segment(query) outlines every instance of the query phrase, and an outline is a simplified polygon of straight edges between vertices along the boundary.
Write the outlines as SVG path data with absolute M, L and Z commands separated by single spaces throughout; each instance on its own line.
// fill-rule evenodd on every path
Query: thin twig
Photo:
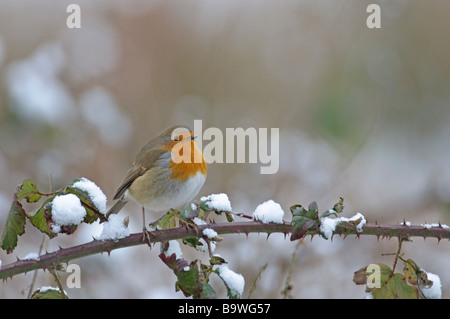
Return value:
M 253 293 L 256 288 L 256 284 L 259 279 L 260 279 L 262 274 L 267 267 L 268 265 L 268 263 L 266 263 L 262 266 L 261 266 L 254 281 L 253 282 L 248 295 L 247 299 L 251 299 Z
M 285 283 L 285 287 L 284 288 L 281 292 L 283 296 L 284 299 L 288 299 L 292 298 L 291 292 L 293 287 L 292 282 L 292 275 L 294 268 L 294 267 L 296 260 L 296 255 L 298 248 L 303 242 L 302 240 L 299 240 L 295 247 L 291 257 L 291 260 L 289 266 L 288 272 Z
M 402 244 L 403 241 L 402 238 L 399 238 L 398 241 L 398 249 L 395 255 L 394 263 L 393 264 L 392 273 L 396 272 L 395 271 L 396 266 L 401 252 Z
M 34 271 L 33 277 L 31 282 L 30 287 L 27 298 L 30 299 L 32 295 L 34 289 L 34 285 L 36 280 L 38 271 Z M 40 255 L 43 250 L 44 245 L 46 238 L 44 234 L 42 236 L 42 240 L 39 249 L 38 254 Z

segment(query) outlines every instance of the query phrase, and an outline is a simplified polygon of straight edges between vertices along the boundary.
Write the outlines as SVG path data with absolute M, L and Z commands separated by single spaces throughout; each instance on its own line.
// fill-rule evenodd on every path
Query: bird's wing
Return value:
M 114 197 L 114 200 L 118 199 L 121 197 L 134 181 L 137 178 L 142 175 L 143 175 L 146 170 L 145 168 L 141 166 L 133 165 L 128 172 L 126 176 L 119 187 Z
M 141 176 L 154 166 L 155 162 L 164 151 L 164 150 L 157 149 L 146 153 L 146 155 L 142 156 L 142 153 L 138 154 L 136 161 L 133 165 L 128 171 L 126 176 L 123 180 L 116 193 L 114 197 L 114 200 L 121 198 L 125 192 L 137 178 Z

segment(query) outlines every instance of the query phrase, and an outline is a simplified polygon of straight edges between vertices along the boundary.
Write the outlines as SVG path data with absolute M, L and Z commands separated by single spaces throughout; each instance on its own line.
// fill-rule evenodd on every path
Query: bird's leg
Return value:
M 142 207 L 142 211 L 143 227 L 143 236 L 142 240 L 146 242 L 149 246 L 150 248 L 151 246 L 150 234 L 146 227 L 145 218 L 145 209 L 146 208 Z
M 170 210 L 173 214 L 178 220 L 180 224 L 180 226 L 183 226 L 187 228 L 187 229 L 192 228 L 198 235 L 198 229 L 193 221 L 187 222 L 182 219 L 176 211 L 172 207 Z

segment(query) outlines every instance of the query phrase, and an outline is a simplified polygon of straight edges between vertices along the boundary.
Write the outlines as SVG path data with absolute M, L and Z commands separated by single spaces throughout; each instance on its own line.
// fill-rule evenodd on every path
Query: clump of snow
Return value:
M 93 182 L 88 179 L 83 177 L 77 182 L 73 184 L 73 188 L 77 188 L 88 193 L 90 199 L 94 204 L 100 213 L 105 214 L 106 212 L 106 205 L 107 199 L 105 195 L 101 189 Z
M 76 195 L 72 194 L 67 194 L 61 195 L 55 197 L 52 202 L 52 219 L 54 223 L 51 229 L 55 232 L 59 232 L 61 226 L 77 225 L 82 222 L 86 214 L 86 210 L 82 205 L 80 199 Z
M 218 194 L 212 194 L 208 196 L 201 197 L 201 201 L 206 201 L 206 205 L 211 209 L 213 209 L 219 211 L 232 211 L 231 204 L 228 198 L 227 194 L 222 193 Z
M 324 235 L 323 236 L 325 239 L 329 239 L 332 235 L 336 227 L 340 221 L 339 218 L 335 218 L 323 217 L 325 218 L 321 218 L 320 232 Z
M 199 226 L 208 224 L 203 220 L 201 218 L 195 217 L 193 220 L 194 223 Z
M 208 243 L 204 240 L 206 239 L 201 238 L 198 240 L 200 244 L 196 246 L 196 249 L 201 252 L 205 252 L 208 251 Z M 214 251 L 216 247 L 216 242 L 214 241 L 209 241 L 209 245 L 211 252 L 215 252 Z
M 427 288 L 422 287 L 421 290 L 425 297 L 429 299 L 441 299 L 442 295 L 442 288 L 441 281 L 439 276 L 429 272 L 427 272 L 427 279 L 433 282 L 433 284 L 431 287 Z
M 39 260 L 39 256 L 38 254 L 34 252 L 31 252 L 27 254 L 22 260 L 34 260 L 38 261 Z
M 101 234 L 94 239 L 105 241 L 106 240 L 113 240 L 117 241 L 118 240 L 129 236 L 130 232 L 128 228 L 124 223 L 121 217 L 115 214 L 111 214 L 108 219 L 108 221 L 103 223 L 103 228 Z
M 284 212 L 280 205 L 272 200 L 269 200 L 257 206 L 256 210 L 253 213 L 253 219 L 258 220 L 266 224 L 271 223 L 275 223 L 282 224 L 283 220 Z
M 337 225 L 342 222 L 349 222 L 356 221 L 360 219 L 361 219 L 357 226 L 356 227 L 357 232 L 361 232 L 362 231 L 362 227 L 366 224 L 366 220 L 364 216 L 360 213 L 359 212 L 350 218 L 342 217 L 338 218 L 334 218 L 324 217 L 320 219 L 321 223 L 320 228 L 320 230 L 323 235 L 324 239 L 329 239 L 332 235 Z
M 228 268 L 228 266 L 223 264 L 221 265 L 215 266 L 218 271 L 218 273 L 222 280 L 223 280 L 233 296 L 240 296 L 243 292 L 245 284 L 245 280 L 243 276 L 240 274 L 238 274 Z
M 208 251 L 208 244 L 203 237 L 198 240 L 199 244 L 195 247 L 198 251 L 203 252 Z M 202 232 L 207 238 L 211 239 L 217 236 L 218 235 L 216 231 L 210 228 L 205 228 Z M 197 217 L 192 220 L 197 226 L 206 225 L 208 224 L 203 220 Z M 216 247 L 216 243 L 214 240 L 210 240 L 209 243 L 209 247 L 212 252 L 214 251 Z
M 41 286 L 43 287 L 39 288 L 39 291 L 42 293 L 46 292 L 50 290 L 54 290 L 59 292 L 60 290 L 59 288 L 50 286 Z
M 168 248 L 164 251 L 164 255 L 167 257 L 169 257 L 173 254 L 175 254 L 177 260 L 182 258 L 182 252 L 179 244 L 178 241 L 174 240 L 170 240 L 168 244 L 169 244 Z
M 210 239 L 217 237 L 218 235 L 216 231 L 210 228 L 205 228 L 202 233 Z
M 435 227 L 439 227 L 445 229 L 450 229 L 450 227 L 444 224 L 434 223 L 430 224 L 421 224 L 422 227 L 426 229 L 430 229 Z
M 410 227 L 411 226 L 411 222 L 409 221 L 405 221 L 400 224 L 403 225 Z

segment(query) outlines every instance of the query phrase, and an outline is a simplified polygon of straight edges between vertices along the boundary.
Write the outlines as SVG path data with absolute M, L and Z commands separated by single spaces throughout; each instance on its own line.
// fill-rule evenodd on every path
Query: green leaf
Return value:
M 367 285 L 366 291 L 371 292 L 374 299 L 418 299 L 421 295 L 418 287 L 409 285 L 403 275 L 398 273 L 394 274 L 389 266 L 382 264 L 373 264 L 371 268 L 373 271 L 369 273 L 366 267 L 362 268 L 354 273 L 353 281 L 359 285 Z M 369 287 L 368 283 L 372 283 L 374 287 Z
M 168 229 L 175 228 L 177 219 L 174 212 L 173 211 L 169 211 L 159 219 L 151 225 L 153 227 L 164 230 L 164 229 Z
M 210 210 L 210 208 L 208 204 L 211 201 L 209 200 L 200 200 L 198 206 L 199 204 L 199 206 L 202 210 L 206 211 Z
M 301 214 L 301 212 L 303 209 L 302 205 L 298 204 L 292 206 L 291 205 L 290 210 L 293 216 L 297 216 Z
M 183 238 L 182 240 L 183 244 L 190 246 L 194 248 L 196 248 L 199 244 L 201 245 L 198 238 L 194 237 L 189 237 L 191 238 Z
M 344 199 L 343 197 L 340 197 L 339 201 L 334 205 L 333 210 L 337 212 L 337 213 L 341 213 L 342 212 L 344 207 L 343 203 Z
M 418 283 L 418 276 L 420 269 L 420 268 L 413 260 L 409 259 L 405 261 L 404 260 L 404 265 L 403 272 L 406 279 L 408 283 L 415 285 L 419 284 Z
M 219 256 L 215 255 L 213 255 L 210 259 L 210 264 L 213 265 L 222 265 L 220 264 L 226 263 L 225 259 Z
M 292 226 L 291 241 L 302 238 L 306 235 L 308 231 L 317 231 L 320 226 L 320 218 L 327 217 L 331 215 L 337 216 L 337 214 L 342 212 L 343 208 L 343 199 L 341 196 L 339 200 L 334 206 L 333 209 L 330 209 L 321 214 L 319 219 L 318 208 L 317 203 L 314 201 L 309 204 L 308 209 L 306 209 L 301 205 L 299 204 L 291 206 L 290 209 L 293 217 L 292 220 Z
M 51 238 L 52 238 L 58 235 L 57 234 L 52 232 L 51 228 L 52 222 L 51 207 L 51 203 L 56 196 L 52 196 L 45 201 L 40 208 L 33 216 L 29 217 L 31 223 L 42 232 L 46 234 Z
M 195 298 L 200 298 L 201 294 L 202 294 L 203 286 L 200 279 L 200 275 L 198 267 L 196 261 L 192 261 L 189 267 L 188 271 L 186 266 L 182 269 L 175 269 L 174 272 L 177 277 L 176 287 L 182 290 L 185 296 L 192 296 Z
M 228 222 L 233 222 L 234 220 L 233 216 L 228 212 L 225 212 L 225 215 Z
M 162 261 L 173 271 L 177 278 L 175 286 L 177 291 L 181 290 L 186 297 L 201 298 L 208 298 L 206 299 L 217 298 L 214 289 L 208 284 L 210 272 L 208 270 L 213 266 L 208 266 L 201 264 L 199 270 L 198 260 L 195 260 L 190 263 L 181 257 L 177 259 L 175 254 L 168 256 L 163 252 L 159 256 Z M 162 251 L 168 250 L 167 243 L 163 243 L 162 247 Z
M 207 284 L 204 284 L 200 297 L 200 299 L 215 299 L 217 298 L 215 290 L 212 287 L 209 283 L 205 283 Z
M 15 196 L 15 197 L 19 203 L 20 202 L 24 199 L 26 199 L 28 203 L 36 202 L 40 199 L 42 194 L 38 191 L 36 184 L 31 180 L 29 179 L 25 179 L 18 187 Z
M 68 296 L 64 293 L 62 292 L 58 289 L 46 289 L 43 291 L 41 291 L 42 288 L 33 292 L 31 299 L 68 299 Z
M 392 276 L 385 282 L 382 281 L 382 288 L 374 289 L 372 292 L 374 299 L 419 299 L 419 292 L 417 287 L 408 285 L 405 279 L 402 275 L 397 273 Z
M 313 230 L 317 229 L 319 225 L 319 221 L 317 208 L 317 204 L 314 202 L 309 205 L 309 209 L 307 210 L 300 205 L 295 205 L 290 207 L 291 212 L 293 216 L 292 221 L 292 232 L 290 237 L 291 241 L 303 238 L 309 230 Z
M 341 196 L 339 200 L 335 205 L 334 205 L 332 209 L 330 209 L 321 214 L 321 218 L 330 216 L 331 215 L 335 215 L 337 218 L 337 215 L 343 211 L 343 206 L 344 208 L 343 201 L 344 200 Z
M 10 208 L 1 240 L 1 246 L 7 253 L 11 253 L 17 245 L 18 240 L 18 236 L 22 235 L 25 231 L 25 226 L 27 215 L 20 202 L 25 199 L 28 203 L 38 202 L 42 195 L 38 190 L 35 183 L 29 179 L 25 179 L 17 188 L 14 196 L 14 200 Z
M 22 206 L 18 201 L 14 201 L 11 206 L 8 215 L 7 220 L 3 232 L 1 240 L 1 248 L 9 254 L 14 250 L 17 245 L 18 240 L 18 236 L 22 235 L 25 232 L 26 214 Z
M 179 213 L 179 217 L 181 217 L 185 222 L 189 222 L 191 220 L 196 217 L 198 217 L 201 212 L 201 210 L 199 206 L 194 201 L 191 202 L 185 205 L 180 209 Z
M 331 215 L 337 216 L 337 212 L 333 209 L 330 209 L 321 214 L 320 218 L 321 216 L 321 218 L 330 216 Z
M 176 290 L 181 290 L 186 297 L 192 296 L 195 298 L 200 298 L 202 292 L 203 286 L 201 279 L 199 270 L 197 265 L 197 261 L 194 261 L 189 264 L 186 260 L 182 258 L 176 259 L 175 253 L 170 256 L 166 256 L 163 252 L 159 256 L 162 261 L 171 269 L 177 277 Z
M 292 219 L 292 231 L 290 239 L 292 241 L 303 238 L 309 230 L 312 230 L 317 229 L 318 225 L 319 225 L 318 221 L 313 220 L 309 218 L 302 216 L 297 216 Z
M 407 259 L 409 260 L 404 261 L 404 266 L 403 270 L 404 276 L 408 283 L 419 287 L 419 289 L 424 288 L 429 288 L 433 285 L 433 281 L 429 280 L 426 271 L 425 271 L 418 266 L 412 259 Z
M 318 212 L 318 207 L 316 202 L 314 201 L 310 203 L 308 207 L 308 210 L 315 213 L 316 215 Z

